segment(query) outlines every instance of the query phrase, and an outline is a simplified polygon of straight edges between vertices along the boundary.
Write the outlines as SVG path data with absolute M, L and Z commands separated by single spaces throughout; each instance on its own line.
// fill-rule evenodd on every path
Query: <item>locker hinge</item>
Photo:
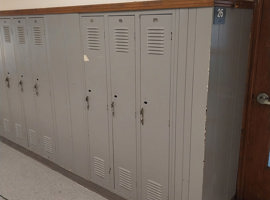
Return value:
M 172 39 L 172 31 L 171 33 L 171 41 Z
M 104 40 L 105 38 L 105 31 L 104 33 Z
M 168 125 L 170 128 L 170 120 L 168 120 Z

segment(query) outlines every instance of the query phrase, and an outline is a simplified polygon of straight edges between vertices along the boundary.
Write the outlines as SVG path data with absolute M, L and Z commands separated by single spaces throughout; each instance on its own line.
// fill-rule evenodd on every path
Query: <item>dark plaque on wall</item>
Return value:
M 215 7 L 214 10 L 214 24 L 225 24 L 226 10 L 226 8 L 222 7 Z

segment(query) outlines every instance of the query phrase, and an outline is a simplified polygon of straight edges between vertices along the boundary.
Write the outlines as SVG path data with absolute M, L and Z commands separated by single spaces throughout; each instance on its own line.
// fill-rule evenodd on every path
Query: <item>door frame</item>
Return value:
M 247 160 L 245 158 L 247 151 L 248 145 L 246 141 L 250 134 L 250 126 L 249 128 L 251 117 L 252 101 L 254 97 L 253 93 L 258 63 L 260 34 L 262 18 L 263 6 L 263 2 L 266 0 L 257 0 L 255 3 L 255 7 L 254 9 L 252 27 L 250 39 L 249 62 L 248 78 L 246 96 L 244 109 L 243 116 L 241 136 L 240 152 L 239 157 L 238 175 L 237 184 L 237 189 L 236 196 L 238 200 L 243 200 L 244 194 L 245 182 L 246 164 Z

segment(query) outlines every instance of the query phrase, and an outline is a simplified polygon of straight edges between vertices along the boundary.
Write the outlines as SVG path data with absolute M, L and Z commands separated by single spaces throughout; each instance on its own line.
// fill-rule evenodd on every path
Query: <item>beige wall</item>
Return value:
M 146 1 L 144 0 L 0 0 L 0 10 L 7 10 L 24 9 L 37 8 L 56 7 L 66 6 L 85 5 L 95 4 L 112 3 L 127 2 L 142 1 Z

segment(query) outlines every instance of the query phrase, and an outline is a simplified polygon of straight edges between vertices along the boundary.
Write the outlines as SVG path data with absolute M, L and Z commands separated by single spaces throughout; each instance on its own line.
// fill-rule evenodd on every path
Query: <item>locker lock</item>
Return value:
M 38 85 L 37 82 L 34 86 L 34 90 L 37 97 L 39 94 Z
M 23 92 L 23 81 L 21 79 L 19 82 L 20 89 L 21 87 L 21 92 Z
M 10 78 L 8 77 L 6 77 L 5 81 L 6 83 L 6 85 L 9 89 L 10 87 Z
M 144 125 L 144 108 L 141 108 L 140 113 L 140 119 L 141 125 Z
M 89 110 L 90 109 L 89 96 L 86 96 L 85 100 L 87 104 L 87 110 Z

